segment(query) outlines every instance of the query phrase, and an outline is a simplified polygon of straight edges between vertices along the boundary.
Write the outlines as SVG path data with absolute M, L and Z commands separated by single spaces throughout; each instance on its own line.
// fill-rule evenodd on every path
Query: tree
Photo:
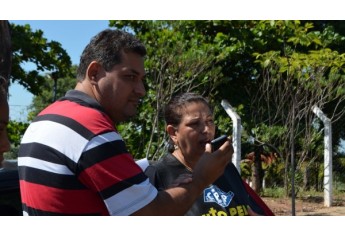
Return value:
M 279 137 L 266 129 L 263 132 L 272 134 L 271 142 L 280 143 L 280 147 L 285 157 L 285 186 L 288 187 L 289 156 L 291 159 L 291 178 L 294 178 L 295 165 L 299 170 L 305 161 L 313 163 L 318 155 L 315 151 L 320 138 L 315 129 L 315 116 L 312 111 L 312 107 L 316 105 L 322 109 L 333 103 L 331 117 L 334 121 L 344 116 L 345 84 L 344 68 L 345 64 L 345 54 L 341 54 L 328 48 L 329 44 L 325 39 L 333 37 L 334 41 L 338 40 L 336 34 L 328 29 L 323 32 L 312 31 L 313 26 L 310 22 L 301 26 L 299 21 L 288 22 L 278 21 L 274 22 L 262 22 L 262 29 L 275 27 L 277 31 L 284 31 L 283 46 L 282 51 L 269 51 L 261 54 L 256 52 L 255 56 L 263 69 L 258 89 L 253 99 L 252 107 L 259 108 L 251 115 L 257 126 L 255 135 L 260 136 L 259 126 L 274 127 L 278 126 L 282 127 L 284 132 L 279 132 Z M 277 137 L 279 141 L 273 141 L 272 137 Z M 293 163 L 296 158 L 297 164 Z
M 11 78 L 12 82 L 16 81 L 23 86 L 30 92 L 35 95 L 41 94 L 41 85 L 45 83 L 46 78 L 45 74 L 49 73 L 58 72 L 61 77 L 70 75 L 71 61 L 69 56 L 65 50 L 61 46 L 61 44 L 55 41 L 49 41 L 43 36 L 44 32 L 41 30 L 32 31 L 30 25 L 19 25 L 11 24 L 11 36 L 13 60 Z M 27 63 L 34 66 L 34 69 L 27 71 L 22 66 Z

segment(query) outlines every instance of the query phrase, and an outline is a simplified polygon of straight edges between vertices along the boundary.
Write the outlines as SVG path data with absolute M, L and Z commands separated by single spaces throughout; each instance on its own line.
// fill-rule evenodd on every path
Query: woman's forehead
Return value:
M 181 112 L 182 117 L 187 117 L 191 118 L 196 117 L 196 118 L 202 116 L 211 116 L 213 115 L 209 107 L 205 104 L 201 102 L 194 102 L 192 103 L 186 104 Z

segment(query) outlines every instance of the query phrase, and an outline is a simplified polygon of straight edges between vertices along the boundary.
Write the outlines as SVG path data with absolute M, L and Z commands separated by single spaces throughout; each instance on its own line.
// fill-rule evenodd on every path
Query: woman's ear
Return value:
M 177 140 L 176 134 L 177 130 L 173 125 L 167 125 L 166 130 L 171 139 L 174 141 L 175 144 Z

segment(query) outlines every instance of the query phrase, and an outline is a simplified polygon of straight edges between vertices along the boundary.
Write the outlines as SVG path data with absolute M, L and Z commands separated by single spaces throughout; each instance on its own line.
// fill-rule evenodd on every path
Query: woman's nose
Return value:
M 202 130 L 203 133 L 206 133 L 211 132 L 212 128 L 211 125 L 205 124 L 204 123 Z

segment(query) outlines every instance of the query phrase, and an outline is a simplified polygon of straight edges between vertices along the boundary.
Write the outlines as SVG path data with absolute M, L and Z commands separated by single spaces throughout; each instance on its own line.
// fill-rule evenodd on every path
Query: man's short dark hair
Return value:
M 87 68 L 92 61 L 96 61 L 101 64 L 106 71 L 111 71 L 113 67 L 117 64 L 121 63 L 122 59 L 122 53 L 133 52 L 138 54 L 143 57 L 146 55 L 146 49 L 144 45 L 133 35 L 127 32 L 119 30 L 105 29 L 107 30 L 102 31 L 92 38 L 89 44 L 85 48 L 80 58 L 79 66 L 77 72 L 77 79 L 81 81 L 85 78 L 85 75 Z

